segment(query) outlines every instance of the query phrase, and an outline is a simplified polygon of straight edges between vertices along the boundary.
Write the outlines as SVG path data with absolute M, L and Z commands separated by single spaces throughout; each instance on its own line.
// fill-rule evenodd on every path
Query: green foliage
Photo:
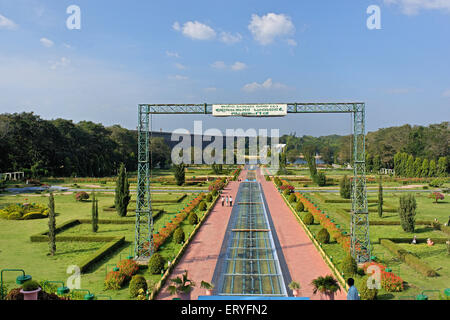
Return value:
M 288 196 L 291 194 L 291 190 L 287 188 L 283 191 L 283 195 L 287 197 Z
M 289 196 L 288 201 L 292 203 L 292 202 L 296 202 L 297 198 L 295 194 L 293 193 L 292 192 Z
M 383 214 L 383 193 L 382 178 L 380 177 L 378 189 L 378 206 L 377 208 L 378 216 L 381 218 Z
M 79 191 L 81 192 L 77 192 L 75 196 L 76 201 L 84 201 L 89 199 L 89 195 L 88 193 L 84 191 Z
M 98 200 L 96 200 L 95 193 L 93 193 L 92 198 L 92 205 L 91 214 L 92 226 L 92 230 L 95 234 L 98 230 Z
M 307 225 L 312 225 L 314 222 L 314 218 L 312 214 L 308 212 L 308 213 L 305 214 L 303 218 L 303 222 Z
M 139 289 L 143 289 L 145 293 L 147 290 L 147 283 L 145 278 L 141 275 L 134 275 L 130 281 L 129 286 L 130 296 L 133 298 L 137 297 L 139 293 Z
M 320 243 L 327 244 L 330 242 L 330 235 L 328 231 L 324 228 L 322 228 L 317 234 L 317 238 Z
M 123 163 L 120 166 L 119 172 L 116 183 L 115 196 L 115 207 L 117 212 L 120 217 L 125 217 L 127 214 L 127 209 L 129 202 L 131 198 L 129 188 L 129 184 L 126 169 Z
M 297 212 L 301 212 L 304 211 L 304 204 L 300 201 L 298 201 L 295 208 Z
M 340 292 L 340 287 L 336 279 L 335 279 L 330 275 L 328 275 L 324 277 L 320 276 L 312 281 L 311 283 L 313 286 L 313 293 L 315 294 L 318 292 L 326 294 L 337 292 L 339 290 Z
M 173 164 L 174 175 L 176 182 L 176 183 L 178 186 L 182 186 L 185 182 L 185 164 L 183 163 L 181 163 L 177 165 Z
M 205 201 L 202 201 L 200 202 L 198 207 L 200 211 L 206 211 L 207 209 L 207 205 Z
M 174 232 L 173 237 L 173 241 L 178 244 L 180 244 L 184 242 L 185 238 L 185 234 L 183 229 L 181 228 L 183 227 L 178 227 Z
M 448 158 L 446 157 L 440 157 L 438 161 L 437 168 L 437 175 L 441 177 L 443 177 L 447 176 L 448 171 Z
M 348 253 L 342 261 L 341 266 L 343 271 L 345 275 L 351 276 L 357 273 L 357 264 L 354 258 Z
M 190 292 L 193 288 L 196 285 L 194 281 L 188 278 L 188 273 L 186 270 L 183 275 L 180 277 L 168 280 L 173 284 L 168 287 L 168 289 L 169 293 L 173 295 L 174 294 L 185 294 Z
M 344 175 L 340 182 L 340 194 L 341 198 L 346 199 L 350 199 L 351 197 L 351 184 L 350 179 L 346 176 L 348 175 Z
M 358 290 L 360 295 L 360 299 L 363 300 L 375 300 L 377 299 L 378 291 L 376 288 L 370 289 L 369 289 L 367 285 L 367 280 L 368 282 L 369 278 L 370 277 L 366 276 L 361 279 L 361 283 Z
M 223 170 L 223 165 L 221 164 L 217 164 L 213 163 L 212 165 L 212 169 L 215 174 L 221 174 Z
M 22 290 L 25 291 L 32 291 L 36 290 L 41 287 L 40 286 L 38 282 L 33 280 L 27 280 L 29 281 L 25 281 L 22 285 Z
M 403 230 L 410 233 L 414 232 L 415 228 L 415 222 L 416 208 L 417 206 L 415 196 L 410 194 L 400 196 L 399 203 L 399 213 L 401 225 Z
M 274 177 L 274 182 L 278 188 L 279 187 L 282 185 L 281 179 L 278 177 Z
M 163 257 L 158 253 L 154 253 L 151 257 L 148 263 L 148 269 L 151 275 L 152 274 L 160 274 L 162 270 L 164 270 L 165 261 Z
M 49 245 L 49 254 L 53 257 L 56 251 L 56 221 L 55 206 L 53 193 L 50 193 L 48 205 L 49 210 L 48 219 L 49 233 L 48 231 Z
M 214 189 L 211 191 L 212 196 L 215 197 L 218 195 L 218 190 Z
M 198 222 L 198 217 L 196 213 L 195 212 L 191 212 L 188 217 L 188 220 L 191 225 L 196 225 Z
M 205 196 L 207 197 L 205 198 L 207 202 L 212 202 L 213 197 L 211 193 L 209 193 Z
M 327 182 L 327 179 L 325 173 L 323 171 L 319 171 L 315 177 L 315 181 L 319 187 L 326 186 Z

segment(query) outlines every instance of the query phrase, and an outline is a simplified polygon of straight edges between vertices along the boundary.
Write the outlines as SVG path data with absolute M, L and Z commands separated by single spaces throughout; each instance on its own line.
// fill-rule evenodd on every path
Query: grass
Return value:
M 56 242 L 57 251 L 54 257 L 48 256 L 48 243 L 32 243 L 29 238 L 33 234 L 47 229 L 47 218 L 38 220 L 19 221 L 11 220 L 0 220 L 0 269 L 11 268 L 23 269 L 37 280 L 59 280 L 65 282 L 70 275 L 65 272 L 70 265 L 74 265 L 84 257 L 101 247 L 105 243 L 74 242 L 70 243 Z M 127 242 L 119 250 L 96 264 L 90 272 L 81 276 L 81 287 L 97 294 L 104 294 L 110 296 L 114 299 L 129 299 L 127 286 L 117 291 L 103 290 L 103 282 L 108 264 L 114 264 L 132 254 L 134 237 L 134 224 L 118 225 L 100 224 L 98 235 L 103 236 L 113 235 L 117 236 L 124 235 Z M 55 198 L 57 217 L 57 224 L 72 219 L 81 218 L 90 219 L 92 202 L 76 202 L 72 194 L 56 193 Z M 180 203 L 158 203 L 155 208 L 162 208 L 167 212 L 159 216 L 154 223 L 155 230 L 161 228 L 179 210 L 187 203 L 194 198 L 196 194 L 190 194 Z M 44 195 L 0 196 L 0 207 L 13 203 L 32 202 L 36 203 L 47 204 L 48 198 Z M 89 224 L 80 224 L 60 234 L 67 235 L 93 235 Z M 182 245 L 174 245 L 169 238 L 165 245 L 161 249 L 161 253 L 166 259 L 173 258 Z M 115 212 L 104 212 L 99 209 L 99 219 L 120 219 L 135 220 L 135 214 L 131 211 L 126 218 L 119 218 Z M 100 207 L 112 205 L 114 201 L 113 195 L 101 192 L 96 195 Z M 14 282 L 17 274 L 5 274 L 6 283 L 10 289 L 18 286 Z M 146 278 L 155 283 L 160 279 L 161 275 L 149 275 L 147 270 L 139 270 Z M 182 224 L 186 234 L 190 233 L 193 228 L 185 220 Z M 168 195 L 163 197 L 173 197 Z

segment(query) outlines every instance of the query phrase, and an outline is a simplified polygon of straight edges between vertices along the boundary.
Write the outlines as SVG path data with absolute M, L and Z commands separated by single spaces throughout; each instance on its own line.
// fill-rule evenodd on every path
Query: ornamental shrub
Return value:
M 206 196 L 206 201 L 208 202 L 212 202 L 213 197 L 212 197 L 211 193 L 208 193 Z
M 330 239 L 330 235 L 328 231 L 324 228 L 323 228 L 318 232 L 317 237 L 320 243 L 327 244 L 329 243 Z
M 162 270 L 164 270 L 165 261 L 163 257 L 158 253 L 154 253 L 150 259 L 148 263 L 148 268 L 150 273 L 153 274 L 160 274 Z
M 81 191 L 77 193 L 76 193 L 75 197 L 76 201 L 84 201 L 89 199 L 89 194 L 87 192 Z
M 344 175 L 340 182 L 340 194 L 341 198 L 346 199 L 350 199 L 351 195 L 351 183 L 347 176 L 348 175 Z
M 343 260 L 341 266 L 342 266 L 342 270 L 346 276 L 347 275 L 351 276 L 357 273 L 357 264 L 355 260 L 351 255 L 349 252 Z
M 300 201 L 298 201 L 295 208 L 296 210 L 296 211 L 300 212 L 304 211 L 305 208 L 304 207 L 303 203 Z
M 141 290 L 142 288 L 145 293 L 147 290 L 147 283 L 145 279 L 142 275 L 136 275 L 132 277 L 132 278 L 129 285 L 130 295 L 133 298 L 138 296 L 140 288 Z
M 207 205 L 205 201 L 201 201 L 203 202 L 200 202 L 199 206 L 199 210 L 202 211 L 206 211 L 207 209 Z
M 363 300 L 376 300 L 377 298 L 378 291 L 376 288 L 370 289 L 368 288 L 367 283 L 369 277 L 365 276 L 361 281 L 362 281 L 360 286 L 359 287 L 360 299 Z
M 291 193 L 288 200 L 290 201 L 288 202 L 296 202 L 297 198 L 295 194 L 293 193 Z
M 214 191 L 213 189 L 211 193 L 213 197 L 216 197 L 218 194 L 218 190 L 214 189 Z
M 198 217 L 195 212 L 193 212 L 189 214 L 188 219 L 189 223 L 192 225 L 196 225 L 198 222 Z
M 406 232 L 410 232 L 410 233 L 414 232 L 415 228 L 415 222 L 416 208 L 417 206 L 415 196 L 410 194 L 400 196 L 399 205 L 399 213 L 401 225 L 402 229 Z
M 40 287 L 39 283 L 33 280 L 28 280 L 23 283 L 22 286 L 23 291 L 32 291 L 36 290 Z
M 184 242 L 185 238 L 185 234 L 182 228 L 180 227 L 179 227 L 174 231 L 173 240 L 174 242 L 178 244 L 180 244 Z
M 104 285 L 105 289 L 110 290 L 119 290 L 124 282 L 126 277 L 119 271 L 112 271 L 108 273 L 104 282 Z
M 321 171 L 319 171 L 316 176 L 316 183 L 319 185 L 317 186 L 323 187 L 321 186 L 326 186 L 327 182 L 326 174 Z
M 137 273 L 139 269 L 139 265 L 133 260 L 129 259 L 125 259 L 120 261 L 117 265 L 118 268 L 120 273 L 125 276 L 126 280 L 132 279 L 130 278 Z
M 287 188 L 283 191 L 283 195 L 285 196 L 289 196 L 291 194 L 291 190 Z
M 310 213 L 306 213 L 304 217 L 303 218 L 303 222 L 307 225 L 312 225 L 314 222 L 314 218 L 312 214 Z

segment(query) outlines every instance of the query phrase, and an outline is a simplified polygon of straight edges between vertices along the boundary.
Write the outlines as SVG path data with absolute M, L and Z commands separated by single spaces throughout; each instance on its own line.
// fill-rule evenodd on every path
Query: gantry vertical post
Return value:
M 149 109 L 148 105 L 139 105 L 138 124 L 138 170 L 137 187 L 136 210 L 135 239 L 134 255 L 136 259 L 144 260 L 149 259 L 153 252 L 153 222 L 150 189 L 150 148 L 149 144 L 150 124 Z
M 365 104 L 355 104 L 353 115 L 354 138 L 353 155 L 353 166 L 354 174 L 352 182 L 352 203 L 351 226 L 351 254 L 359 264 L 370 261 L 371 253 L 371 247 L 369 235 L 369 222 L 366 185 L 365 166 Z

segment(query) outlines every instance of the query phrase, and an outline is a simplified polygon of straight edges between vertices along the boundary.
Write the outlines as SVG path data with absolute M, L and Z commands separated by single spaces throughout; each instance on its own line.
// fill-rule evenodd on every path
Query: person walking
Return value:
M 221 198 L 222 207 L 224 207 L 225 199 L 223 195 Z
M 227 195 L 226 197 L 226 205 L 227 207 L 229 203 L 229 199 Z
M 349 278 L 347 281 L 347 283 L 349 286 L 349 288 L 347 296 L 347 300 L 360 300 L 359 294 L 357 289 L 354 285 L 354 280 L 353 278 Z
M 232 207 L 232 204 L 233 200 L 232 196 L 230 196 L 230 207 Z

